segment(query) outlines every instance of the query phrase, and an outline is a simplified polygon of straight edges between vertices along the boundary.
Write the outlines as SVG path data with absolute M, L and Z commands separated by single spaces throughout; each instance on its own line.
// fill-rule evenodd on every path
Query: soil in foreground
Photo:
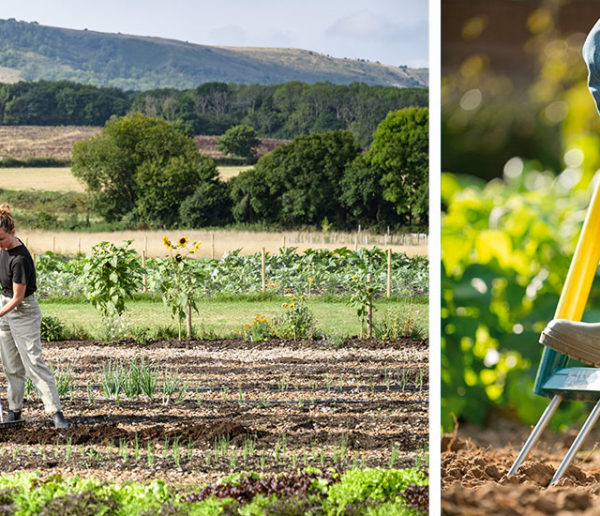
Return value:
M 62 397 L 71 428 L 62 432 L 53 429 L 33 389 L 29 391 L 24 412 L 26 423 L 15 427 L 3 427 L 0 432 L 0 468 L 3 472 L 32 471 L 101 478 L 110 481 L 161 479 L 175 485 L 200 484 L 241 470 L 271 473 L 290 471 L 309 465 L 324 468 L 347 469 L 353 467 L 410 467 L 423 460 L 428 443 L 428 341 L 412 339 L 388 342 L 351 340 L 343 347 L 326 347 L 314 341 L 273 341 L 262 343 L 235 341 L 167 341 L 144 343 L 59 342 L 43 344 L 44 358 L 68 385 Z M 124 383 L 118 396 L 107 394 L 108 367 L 127 369 L 140 363 L 151 365 L 156 384 L 152 398 L 144 394 L 127 395 Z M 0 376 L 0 392 L 5 392 L 5 378 Z
M 442 441 L 442 513 L 446 515 L 544 515 L 557 514 L 600 515 L 600 454 L 596 444 L 600 439 L 600 430 L 594 430 L 561 480 L 552 487 L 546 488 L 577 434 L 577 429 L 558 435 L 545 431 L 527 459 L 513 477 L 507 478 L 506 474 L 529 434 L 530 429 L 513 422 L 497 421 L 494 428 L 480 429 L 468 426 L 460 429 L 457 434 L 444 435 Z

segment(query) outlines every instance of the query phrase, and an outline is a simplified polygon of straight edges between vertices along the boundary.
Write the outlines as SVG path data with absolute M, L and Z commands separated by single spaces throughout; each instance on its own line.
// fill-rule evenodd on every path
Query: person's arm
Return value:
M 18 283 L 13 283 L 13 296 L 11 300 L 0 310 L 0 317 L 5 315 L 12 310 L 18 306 L 24 299 L 27 285 Z

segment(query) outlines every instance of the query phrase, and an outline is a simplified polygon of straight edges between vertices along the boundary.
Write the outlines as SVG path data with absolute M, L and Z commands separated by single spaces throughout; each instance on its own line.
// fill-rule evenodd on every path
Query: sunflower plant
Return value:
M 172 242 L 166 235 L 162 240 L 164 246 L 170 251 L 166 260 L 161 260 L 158 264 L 158 274 L 153 277 L 153 288 L 161 294 L 164 302 L 170 307 L 172 317 L 178 322 L 178 332 L 179 340 L 182 340 L 182 331 L 183 321 L 186 321 L 188 339 L 192 334 L 191 314 L 193 310 L 198 313 L 197 301 L 202 291 L 202 273 L 189 258 L 197 252 L 201 244 L 200 240 L 191 244 L 187 237 L 180 237 L 176 242 Z

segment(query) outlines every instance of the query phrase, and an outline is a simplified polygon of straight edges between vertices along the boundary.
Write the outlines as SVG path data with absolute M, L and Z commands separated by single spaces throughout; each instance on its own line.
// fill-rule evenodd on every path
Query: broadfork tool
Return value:
M 537 423 L 509 471 L 508 476 L 514 475 L 537 441 L 554 413 L 563 399 L 573 399 L 597 401 L 595 405 L 563 460 L 556 471 L 548 486 L 557 482 L 568 468 L 581 446 L 600 416 L 600 369 L 591 367 L 567 367 L 568 357 L 545 346 L 534 385 L 534 392 L 539 395 L 551 397 L 551 401 Z M 596 186 L 559 301 L 555 314 L 556 319 L 566 319 L 580 322 L 590 292 L 594 277 L 600 258 L 600 180 Z

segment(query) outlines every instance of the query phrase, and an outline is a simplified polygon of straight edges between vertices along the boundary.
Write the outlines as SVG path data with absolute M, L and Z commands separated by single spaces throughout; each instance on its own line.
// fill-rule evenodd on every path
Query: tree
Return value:
M 325 217 L 339 227 L 345 225 L 346 215 L 340 208 L 339 200 L 341 193 L 340 182 L 343 176 L 346 165 L 359 154 L 360 148 L 349 131 L 342 130 L 298 137 L 290 144 L 280 146 L 270 153 L 260 158 L 253 172 L 242 175 L 232 184 L 232 197 L 234 201 L 234 215 L 238 221 L 247 216 L 249 221 L 259 217 L 265 220 L 279 223 L 285 226 L 295 226 L 303 224 L 319 225 Z
M 374 135 L 373 143 L 368 154 L 368 159 L 372 167 L 377 167 L 381 173 L 381 182 L 384 199 L 395 204 L 397 213 L 405 218 L 408 223 L 428 224 L 428 165 L 429 161 L 428 144 L 428 108 L 413 107 L 392 112 L 380 123 Z
M 246 158 L 256 158 L 256 149 L 261 141 L 257 138 L 255 130 L 251 127 L 246 125 L 237 125 L 227 130 L 222 136 L 218 138 L 219 144 L 219 148 L 223 153 Z
M 194 140 L 180 133 L 168 122 L 137 113 L 129 116 L 110 120 L 99 134 L 89 139 L 77 143 L 73 148 L 72 163 L 73 174 L 85 183 L 90 197 L 90 208 L 110 221 L 126 219 L 151 224 L 171 225 L 179 220 L 179 206 L 184 199 L 194 193 L 201 183 L 218 183 L 218 173 L 213 161 L 197 151 Z

